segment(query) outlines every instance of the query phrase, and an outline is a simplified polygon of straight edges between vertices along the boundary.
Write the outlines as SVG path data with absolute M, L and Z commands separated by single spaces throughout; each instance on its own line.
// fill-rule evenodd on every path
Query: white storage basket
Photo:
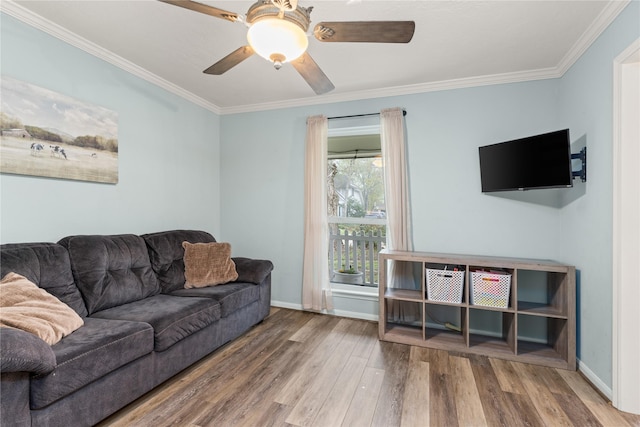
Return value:
M 462 299 L 463 287 L 465 271 L 454 271 L 430 269 L 426 268 L 427 300 L 454 303 L 461 303 Z
M 511 275 L 507 274 L 500 274 L 484 272 L 471 272 L 471 304 L 475 305 L 500 308 L 507 308 L 509 304 L 509 300 L 511 279 Z

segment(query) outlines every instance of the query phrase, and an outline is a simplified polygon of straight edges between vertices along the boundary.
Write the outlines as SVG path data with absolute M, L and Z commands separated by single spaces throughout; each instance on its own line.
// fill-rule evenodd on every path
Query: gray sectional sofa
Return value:
M 12 328 L 0 327 L 0 426 L 83 426 L 97 423 L 221 346 L 239 336 L 264 319 L 269 314 L 272 262 L 233 257 L 238 274 L 236 281 L 211 287 L 185 289 L 182 241 L 197 243 L 214 242 L 213 236 L 203 231 L 177 230 L 143 235 L 69 236 L 56 243 L 21 243 L 0 245 L 0 266 L 2 278 L 9 272 L 18 273 L 64 302 L 83 318 L 84 325 L 54 345 L 50 345 L 33 334 Z

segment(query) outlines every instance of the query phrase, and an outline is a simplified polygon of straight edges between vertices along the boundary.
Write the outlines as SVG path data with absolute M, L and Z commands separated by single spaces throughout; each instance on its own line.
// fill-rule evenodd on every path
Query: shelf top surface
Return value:
M 551 260 L 529 259 L 522 258 L 502 257 L 472 255 L 408 251 L 402 251 L 385 249 L 380 252 L 380 256 L 389 259 L 395 259 L 415 262 L 419 261 L 448 264 L 449 263 L 464 264 L 472 266 L 484 266 L 513 268 L 514 264 L 518 265 L 514 268 L 525 269 L 557 269 L 563 271 L 574 268 L 573 266 L 564 264 Z

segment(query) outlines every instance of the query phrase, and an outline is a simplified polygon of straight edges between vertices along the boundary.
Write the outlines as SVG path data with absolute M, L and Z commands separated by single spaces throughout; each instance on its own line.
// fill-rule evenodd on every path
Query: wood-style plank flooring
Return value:
M 640 417 L 617 411 L 576 372 L 378 341 L 377 323 L 284 309 L 273 308 L 269 317 L 238 339 L 228 344 L 107 419 L 99 426 L 318 426 L 323 427 L 346 426 L 640 426 Z

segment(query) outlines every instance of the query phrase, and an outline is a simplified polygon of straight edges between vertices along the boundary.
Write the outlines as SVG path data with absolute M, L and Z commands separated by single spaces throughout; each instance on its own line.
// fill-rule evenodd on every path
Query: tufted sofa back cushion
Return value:
M 66 237 L 58 243 L 67 248 L 70 257 L 71 267 L 76 284 L 83 296 L 88 311 L 90 315 L 98 311 L 140 300 L 159 293 L 160 290 L 157 279 L 152 269 L 145 243 L 141 237 L 134 235 L 81 235 Z
M 64 247 L 54 243 L 18 243 L 0 245 L 0 272 L 2 278 L 11 271 L 21 275 L 53 295 L 73 309 L 80 317 L 85 317 L 88 313 L 81 295 L 75 284 L 71 269 L 69 255 Z
M 210 233 L 204 231 L 190 230 L 174 230 L 142 235 L 147 245 L 152 266 L 158 278 L 163 293 L 169 293 L 175 290 L 184 288 L 185 280 L 184 249 L 181 243 L 185 241 L 191 243 L 208 243 L 217 241 Z

